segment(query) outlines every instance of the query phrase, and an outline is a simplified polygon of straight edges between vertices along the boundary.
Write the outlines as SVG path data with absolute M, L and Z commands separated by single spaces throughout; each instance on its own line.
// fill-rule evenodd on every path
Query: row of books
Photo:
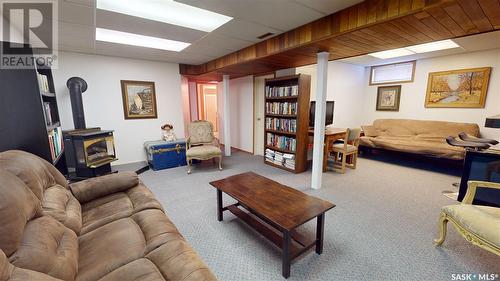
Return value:
M 266 113 L 271 114 L 289 115 L 293 115 L 297 114 L 297 102 L 266 102 Z
M 292 86 L 279 86 L 281 87 L 273 86 L 266 86 L 265 89 L 265 93 L 266 97 L 281 97 L 298 96 L 298 85 L 294 85 Z
M 295 151 L 296 149 L 296 139 L 293 137 L 282 136 L 276 135 L 272 133 L 267 133 L 267 141 L 266 145 L 278 148 L 284 150 Z
M 54 161 L 59 155 L 62 151 L 64 147 L 62 132 L 62 131 L 61 127 L 58 127 L 53 130 L 49 132 L 48 136 L 52 159 Z
M 265 123 L 266 129 L 271 130 L 287 132 L 296 133 L 297 121 L 296 119 L 291 119 L 285 118 L 287 119 L 281 118 L 276 118 L 266 117 Z
M 48 80 L 48 76 L 46 75 L 41 74 L 37 72 L 37 78 L 39 86 L 40 91 L 46 92 L 50 92 L 50 90 Z
M 290 169 L 294 170 L 295 168 L 295 155 L 293 154 L 284 153 L 270 149 L 269 148 L 265 150 L 265 157 L 266 161 L 271 162 L 276 165 L 283 166 Z

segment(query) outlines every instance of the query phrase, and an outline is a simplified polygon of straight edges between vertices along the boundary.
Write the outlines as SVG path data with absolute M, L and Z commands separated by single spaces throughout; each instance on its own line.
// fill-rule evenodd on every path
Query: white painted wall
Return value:
M 198 120 L 198 109 L 197 100 L 198 102 L 197 93 L 197 87 L 196 82 L 188 82 L 189 101 L 190 111 L 190 116 L 192 121 Z
M 377 86 L 368 86 L 369 72 L 369 67 L 366 68 L 363 83 L 365 88 L 363 110 L 363 124 L 371 124 L 375 119 L 384 118 L 401 118 L 431 120 L 439 120 L 457 122 L 466 122 L 477 123 L 480 127 L 481 134 L 485 137 L 499 139 L 500 137 L 500 129 L 484 128 L 485 118 L 494 115 L 500 114 L 500 49 L 461 54 L 418 60 L 416 65 L 415 78 L 413 83 L 402 83 L 400 108 L 399 112 L 375 111 L 376 106 Z M 429 72 L 452 70 L 488 66 L 492 67 L 489 88 L 487 95 L 485 108 L 478 109 L 464 108 L 425 108 L 424 106 L 428 76 Z
M 181 77 L 181 85 L 182 105 L 184 126 L 184 128 L 182 128 L 184 131 L 184 135 L 187 135 L 187 125 L 191 122 L 190 107 L 190 97 L 188 79 L 185 77 Z
M 231 118 L 230 122 L 231 138 L 231 146 L 238 149 L 252 153 L 253 149 L 253 76 L 246 76 L 239 78 L 230 80 L 230 112 Z M 218 83 L 218 98 L 219 118 L 221 142 L 224 143 L 223 135 L 224 137 L 223 118 L 224 114 L 223 97 L 222 93 L 223 85 L 222 83 Z
M 178 64 L 157 62 L 102 56 L 63 52 L 59 53 L 59 69 L 53 70 L 60 115 L 63 129 L 73 129 L 73 124 L 69 94 L 66 85 L 67 78 L 78 76 L 86 80 L 88 84 L 88 89 L 83 95 L 84 107 L 87 127 L 98 127 L 115 130 L 115 142 L 118 160 L 113 164 L 122 164 L 146 160 L 143 143 L 149 140 L 157 140 L 161 138 L 161 125 L 167 122 L 173 124 L 178 137 L 184 137 L 181 86 L 181 81 Z M 158 119 L 124 120 L 120 80 L 138 80 L 155 82 L 158 113 Z
M 359 127 L 362 123 L 364 91 L 365 91 L 364 82 L 364 67 L 335 61 L 330 61 L 328 64 L 327 101 L 335 101 L 334 110 L 334 126 L 339 127 Z M 297 68 L 295 73 L 299 73 L 311 75 L 311 100 L 314 101 L 316 92 L 317 66 L 316 64 Z

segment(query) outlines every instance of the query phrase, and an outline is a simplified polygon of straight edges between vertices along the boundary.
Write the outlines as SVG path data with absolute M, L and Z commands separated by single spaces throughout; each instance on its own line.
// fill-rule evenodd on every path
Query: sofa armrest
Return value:
M 71 184 L 70 183 L 70 188 L 73 194 L 78 200 L 81 203 L 85 203 L 98 198 L 115 193 L 127 190 L 139 184 L 139 180 L 137 174 L 134 172 L 122 172 L 103 176 L 89 179 Z

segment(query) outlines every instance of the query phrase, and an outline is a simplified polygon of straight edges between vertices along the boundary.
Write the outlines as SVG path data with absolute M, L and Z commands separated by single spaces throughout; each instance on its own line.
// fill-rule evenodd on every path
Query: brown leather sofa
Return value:
M 31 154 L 20 151 L 7 151 L 0 154 L 0 281 L 29 280 L 76 280 L 80 281 L 97 280 L 103 281 L 162 280 L 217 280 L 211 272 L 182 236 L 165 214 L 160 204 L 149 190 L 139 180 L 135 173 L 127 172 L 100 177 L 68 185 L 63 175 L 47 162 Z
M 460 123 L 440 121 L 417 120 L 403 119 L 376 119 L 371 126 L 362 126 L 364 135 L 360 140 L 360 145 L 365 147 L 386 149 L 389 150 L 419 154 L 432 157 L 456 160 L 462 160 L 465 155 L 465 150 L 459 147 L 455 147 L 447 144 L 445 138 L 449 136 L 457 137 L 460 132 L 464 132 L 475 137 L 479 137 L 479 125 L 472 123 Z

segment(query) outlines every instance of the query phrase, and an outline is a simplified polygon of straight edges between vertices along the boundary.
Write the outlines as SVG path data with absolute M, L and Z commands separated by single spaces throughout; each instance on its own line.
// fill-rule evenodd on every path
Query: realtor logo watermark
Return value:
M 500 280 L 498 274 L 494 273 L 484 273 L 480 274 L 474 273 L 463 273 L 461 274 L 452 274 L 451 276 L 451 280 L 456 280 L 465 281 L 469 280 L 470 281 L 476 281 L 480 280 L 489 281 Z
M 35 67 L 39 68 L 44 67 L 57 68 L 58 18 L 57 0 L 0 0 L 0 5 L 2 18 L 0 32 L 1 30 L 1 39 L 4 43 L 0 47 L 0 68 L 7 69 L 29 69 Z

